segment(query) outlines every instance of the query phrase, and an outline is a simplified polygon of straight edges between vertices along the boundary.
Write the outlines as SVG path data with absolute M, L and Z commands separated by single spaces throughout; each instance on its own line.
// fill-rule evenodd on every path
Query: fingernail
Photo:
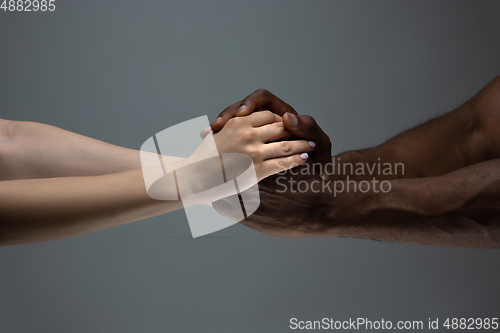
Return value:
M 289 122 L 292 127 L 297 127 L 298 125 L 298 118 L 294 115 L 290 113 L 286 113 L 289 115 L 287 115 Z
M 309 156 L 308 155 L 307 153 L 303 153 L 299 156 L 304 160 L 307 160 Z
M 211 127 L 209 126 L 206 127 L 201 131 L 200 136 L 203 140 L 211 131 Z
M 219 120 L 223 118 L 220 116 L 216 118 L 213 123 L 217 122 Z
M 245 105 L 241 105 L 243 106 L 240 106 L 237 112 L 237 114 L 239 114 L 245 112 L 245 111 L 247 108 L 247 106 Z
M 314 141 L 308 141 L 309 144 L 311 148 L 315 148 L 316 144 Z

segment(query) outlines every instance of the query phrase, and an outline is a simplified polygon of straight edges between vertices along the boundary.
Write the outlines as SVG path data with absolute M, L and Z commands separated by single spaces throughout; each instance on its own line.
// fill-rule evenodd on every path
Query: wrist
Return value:
M 357 163 L 363 163 L 367 159 L 363 154 L 358 151 L 347 151 L 332 157 L 331 165 L 325 168 L 322 176 L 325 180 L 334 181 L 338 181 L 347 180 L 348 175 L 352 180 L 354 175 L 350 174 L 346 174 L 343 169 L 343 165 L 350 164 L 355 167 Z
M 370 190 L 364 193 L 359 190 L 360 182 L 351 180 L 332 180 L 330 187 L 332 191 L 326 195 L 328 198 L 328 208 L 325 214 L 323 235 L 328 236 L 354 236 L 363 237 L 359 235 L 366 233 L 363 229 L 368 228 L 371 221 L 371 218 L 383 211 L 386 203 L 384 199 L 385 193 L 381 192 L 379 188 Z

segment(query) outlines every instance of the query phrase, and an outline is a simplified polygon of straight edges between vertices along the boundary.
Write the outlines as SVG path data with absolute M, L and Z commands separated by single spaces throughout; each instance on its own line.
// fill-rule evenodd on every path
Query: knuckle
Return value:
M 226 114 L 232 114 L 232 112 L 234 109 L 237 103 L 236 103 L 234 104 L 233 104 L 225 108 L 219 115 L 220 116 L 222 116 Z
M 302 120 L 307 128 L 313 128 L 317 125 L 315 120 L 312 116 L 308 115 L 304 115 Z
M 235 118 L 231 118 L 227 121 L 226 126 L 233 127 L 237 127 L 241 125 L 242 119 L 238 117 L 233 117 Z
M 254 91 L 254 94 L 261 96 L 264 96 L 270 94 L 270 92 L 268 90 L 264 89 L 260 88 L 262 89 L 258 89 Z
M 303 162 L 303 160 L 297 155 L 293 155 L 295 156 L 290 156 L 281 158 L 279 165 L 282 169 L 286 170 L 287 169 L 292 169 L 302 164 Z
M 292 168 L 301 164 L 302 164 L 303 160 L 302 159 L 299 155 L 295 154 L 297 155 L 292 156 L 290 160 L 291 160 L 290 163 Z
M 259 155 L 260 151 L 260 149 L 256 147 L 251 145 L 247 145 L 243 150 L 243 153 L 253 158 Z
M 233 123 L 238 126 L 240 126 L 244 123 L 245 123 L 246 120 L 242 117 L 233 117 L 235 118 L 231 118 L 233 119 Z
M 288 169 L 288 164 L 289 164 L 286 158 L 282 157 L 281 157 L 273 160 L 274 164 L 275 162 L 275 167 L 279 168 L 280 170 L 284 170 Z
M 244 141 L 248 142 L 252 142 L 256 140 L 257 135 L 256 131 L 252 129 L 244 129 L 241 134 Z
M 288 153 L 292 150 L 292 143 L 288 141 L 282 141 L 280 145 L 282 146 L 280 147 L 283 153 L 287 154 Z
M 261 114 L 265 115 L 265 117 L 270 118 L 274 118 L 274 115 L 276 115 L 272 112 L 268 110 L 263 110 L 265 111 L 260 111 Z
M 304 117 L 303 115 L 301 120 L 304 125 L 305 128 L 308 129 L 312 129 L 316 127 L 316 121 L 312 116 L 306 115 Z
M 295 158 L 292 156 L 287 156 L 289 157 L 285 157 L 281 158 L 281 160 L 280 165 L 281 163 L 282 168 L 286 169 L 290 169 L 300 164 L 296 163 Z
M 285 104 L 286 112 L 293 113 L 291 114 L 296 114 L 296 112 L 292 106 L 286 103 L 283 104 Z

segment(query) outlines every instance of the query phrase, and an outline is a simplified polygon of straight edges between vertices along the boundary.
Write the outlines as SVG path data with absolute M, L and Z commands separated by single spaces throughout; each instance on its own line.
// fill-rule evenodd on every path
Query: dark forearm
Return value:
M 405 175 L 377 175 L 377 179 L 428 177 L 441 175 L 461 168 L 492 159 L 500 157 L 500 138 L 497 131 L 500 126 L 500 75 L 482 89 L 468 102 L 449 113 L 406 131 L 390 139 L 386 142 L 376 147 L 343 153 L 335 157 L 338 163 L 388 163 L 392 164 L 403 163 L 405 168 Z M 364 179 L 371 177 L 355 175 L 349 178 Z M 348 175 L 338 175 L 333 178 L 340 179 Z
M 335 226 L 328 231 L 338 236 L 353 236 L 388 241 L 476 248 L 500 248 L 500 158 L 457 170 L 443 176 L 414 179 L 399 179 L 390 181 L 392 190 L 388 193 L 346 193 L 333 199 L 330 223 Z
M 465 104 L 450 113 L 408 130 L 396 136 L 379 146 L 355 151 L 346 152 L 334 157 L 335 163 L 362 163 L 366 165 L 371 165 L 375 163 L 388 163 L 392 165 L 399 164 L 404 165 L 404 174 L 392 175 L 375 175 L 377 179 L 408 178 L 438 176 L 466 166 L 481 162 L 488 159 L 488 154 L 484 148 L 477 144 L 477 137 L 482 134 L 477 128 L 477 120 L 474 113 L 469 104 Z M 336 176 L 337 180 L 347 176 L 360 180 L 373 178 L 366 175 L 345 174 Z

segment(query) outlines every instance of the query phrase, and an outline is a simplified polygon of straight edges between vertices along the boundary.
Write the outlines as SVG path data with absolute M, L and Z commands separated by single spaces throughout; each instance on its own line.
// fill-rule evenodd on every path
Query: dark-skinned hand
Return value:
M 310 157 L 309 161 L 315 163 L 319 163 L 324 167 L 327 163 L 331 163 L 331 143 L 329 138 L 317 124 L 314 118 L 308 115 L 300 115 L 289 105 L 267 90 L 259 89 L 254 92 L 241 101 L 233 104 L 220 113 L 218 118 L 211 124 L 212 131 L 216 132 L 223 128 L 227 121 L 234 117 L 245 116 L 255 111 L 269 110 L 283 117 L 283 122 L 285 127 L 291 134 L 297 138 L 315 142 L 316 146 L 313 152 L 309 153 Z
M 323 233 L 325 226 L 324 220 L 331 209 L 330 197 L 316 191 L 321 188 L 323 180 L 311 165 L 319 163 L 323 165 L 331 162 L 331 143 L 329 138 L 317 124 L 313 117 L 306 115 L 300 115 L 289 105 L 268 91 L 262 89 L 254 92 L 241 101 L 227 107 L 211 125 L 211 129 L 215 132 L 219 131 L 230 118 L 237 116 L 245 116 L 255 111 L 269 110 L 283 117 L 284 126 L 294 137 L 314 141 L 316 146 L 313 152 L 309 153 L 310 157 L 307 168 L 308 172 L 297 175 L 293 175 L 289 172 L 268 177 L 259 182 L 260 205 L 258 209 L 241 223 L 258 231 L 277 236 L 290 237 L 307 235 L 312 236 Z M 239 207 L 231 207 L 227 200 L 219 200 L 212 205 L 221 215 L 232 218 L 231 212 L 240 209 Z M 305 192 L 289 186 L 289 181 L 302 182 L 302 188 L 308 188 Z M 293 169 L 294 174 L 305 167 L 303 166 Z

